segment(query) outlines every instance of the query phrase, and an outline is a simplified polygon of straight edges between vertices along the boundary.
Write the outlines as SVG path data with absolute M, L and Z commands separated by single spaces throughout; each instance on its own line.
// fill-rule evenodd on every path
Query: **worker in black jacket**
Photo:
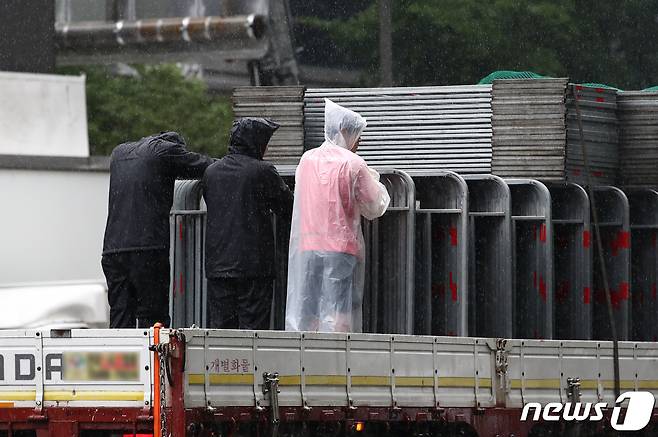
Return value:
M 168 297 L 170 277 L 169 250 L 170 241 L 169 226 L 169 214 L 173 201 L 174 184 L 177 178 L 199 178 L 214 159 L 186 150 L 185 140 L 177 132 L 165 132 L 119 145 L 112 152 L 110 166 L 110 181 L 108 214 L 103 247 L 102 265 L 108 286 L 108 298 L 110 306 L 110 328 L 121 328 L 149 327 L 158 322 L 169 325 L 169 301 Z
M 274 237 L 272 213 L 289 217 L 292 209 L 293 195 L 272 164 L 262 160 L 270 138 L 279 126 L 270 120 L 261 118 L 244 118 L 234 122 L 231 132 L 229 154 L 207 168 L 202 180 L 204 197 L 207 207 L 206 258 L 206 276 L 208 280 L 207 323 L 208 328 L 237 329 L 268 329 L 273 291 L 274 263 Z

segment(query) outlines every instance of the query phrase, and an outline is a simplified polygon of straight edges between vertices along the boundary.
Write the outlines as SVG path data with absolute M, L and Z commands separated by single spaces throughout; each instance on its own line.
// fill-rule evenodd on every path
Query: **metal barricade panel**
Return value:
M 656 285 L 658 280 L 658 246 L 657 242 L 658 228 L 658 191 L 647 189 L 628 190 L 628 196 L 630 208 L 630 222 L 632 249 L 631 254 L 631 282 L 632 304 L 632 339 L 640 341 L 658 341 L 658 306 Z
M 381 173 L 381 181 L 389 192 L 391 200 L 388 210 L 383 216 L 372 221 L 362 220 L 366 250 L 366 266 L 363 308 L 363 332 L 398 333 L 413 334 L 414 278 L 414 240 L 415 186 L 410 176 L 402 171 L 383 169 Z
M 468 218 L 468 188 L 463 178 L 455 173 L 444 171 L 412 172 L 416 188 L 415 289 L 415 333 L 420 334 L 468 336 L 468 234 L 467 230 Z
M 281 217 L 273 215 L 275 238 L 275 265 L 276 273 L 274 285 L 274 289 L 272 309 L 272 328 L 281 330 L 285 329 L 285 319 L 287 287 L 290 236 L 291 224 L 290 217 Z M 278 167 L 279 173 L 292 191 L 294 192 L 295 178 L 295 167 Z
M 592 293 L 591 250 L 592 242 L 589 199 L 586 192 L 581 186 L 574 184 L 550 185 L 552 213 L 554 284 L 555 291 L 554 300 L 554 338 L 573 340 L 578 339 L 586 340 L 592 338 Z
M 493 175 L 465 176 L 469 191 L 469 331 L 470 335 L 511 338 L 513 310 L 512 296 L 510 190 L 502 179 Z
M 170 213 L 171 244 L 170 253 L 171 273 L 170 292 L 170 313 L 173 327 L 186 327 L 195 324 L 199 326 L 205 326 L 205 306 L 207 285 L 205 275 L 204 255 L 205 241 L 205 224 L 206 216 L 205 205 L 201 197 L 201 185 L 199 180 L 184 180 L 176 182 L 172 209 Z
M 545 185 L 538 181 L 526 179 L 506 179 L 511 193 L 512 215 L 512 239 L 514 322 L 514 338 L 528 338 L 549 339 L 553 338 L 553 265 L 551 211 L 551 196 Z
M 630 240 L 629 207 L 626 195 L 619 188 L 602 186 L 593 188 L 596 201 L 602 243 L 616 327 L 618 340 L 628 340 L 630 332 Z M 611 335 L 604 287 L 595 243 L 593 256 L 594 312 L 593 317 L 594 327 L 593 333 L 595 339 L 610 339 Z

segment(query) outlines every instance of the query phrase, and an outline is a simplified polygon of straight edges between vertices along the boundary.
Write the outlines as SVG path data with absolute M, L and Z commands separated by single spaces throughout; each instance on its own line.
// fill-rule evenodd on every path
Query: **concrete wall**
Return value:
M 85 88 L 85 77 L 0 72 L 0 155 L 31 155 L 85 157 L 89 156 Z
M 107 204 L 109 184 L 109 173 L 105 171 L 85 171 L 37 170 L 0 168 L 0 286 L 21 283 L 64 281 L 105 281 L 100 265 L 103 235 L 107 216 Z

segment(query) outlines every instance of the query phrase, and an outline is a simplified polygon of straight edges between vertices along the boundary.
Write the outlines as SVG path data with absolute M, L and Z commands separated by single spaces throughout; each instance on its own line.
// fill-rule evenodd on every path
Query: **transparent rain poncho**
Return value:
M 286 330 L 334 332 L 360 332 L 362 328 L 362 303 L 364 275 L 364 242 L 361 229 L 361 216 L 372 219 L 382 216 L 389 205 L 390 198 L 386 189 L 379 181 L 379 173 L 368 167 L 363 159 L 351 151 L 354 147 L 366 125 L 365 119 L 358 114 L 325 99 L 325 141 L 320 147 L 304 153 L 296 170 L 295 191 L 289 253 L 288 280 L 286 314 Z

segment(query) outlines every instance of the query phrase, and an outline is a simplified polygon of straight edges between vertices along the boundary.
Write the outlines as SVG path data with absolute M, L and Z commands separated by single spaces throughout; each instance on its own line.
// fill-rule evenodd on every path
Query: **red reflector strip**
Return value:
M 458 240 L 457 228 L 455 227 L 451 227 L 450 230 L 451 246 L 457 246 Z
M 539 238 L 541 242 L 545 243 L 546 241 L 546 232 L 547 234 L 546 226 L 545 224 L 541 224 L 540 227 L 540 233 Z
M 179 238 L 182 242 L 183 238 L 183 226 L 182 219 L 179 223 Z
M 457 291 L 457 285 L 453 280 L 453 273 L 449 271 L 449 280 L 451 292 L 451 298 L 454 303 L 458 300 Z
M 590 304 L 591 300 L 591 291 L 590 287 L 584 287 L 583 292 L 583 300 L 584 304 Z
M 598 93 L 603 93 L 604 89 L 602 88 L 595 88 L 595 91 Z
M 576 90 L 580 91 L 583 90 L 583 86 L 581 85 L 577 85 L 576 88 Z
M 592 174 L 595 177 L 603 177 L 603 172 L 601 171 L 593 171 Z
M 583 247 L 586 248 L 590 248 L 591 242 L 591 235 L 590 231 L 584 231 L 583 234 Z
M 540 277 L 539 286 L 539 290 L 540 296 L 543 302 L 546 302 L 547 298 L 547 289 L 546 284 L 543 277 L 541 275 Z
M 597 97 L 596 100 L 596 102 L 605 102 L 605 98 L 601 97 Z
M 657 287 L 656 283 L 653 283 L 651 287 L 652 299 L 655 301 L 657 297 Z
M 624 231 L 620 231 L 618 235 L 618 248 L 629 249 L 630 247 L 630 232 Z
M 630 294 L 630 290 L 629 283 L 625 282 L 620 283 L 619 292 L 619 298 L 623 300 L 628 300 Z
M 153 434 L 124 434 L 123 437 L 153 437 Z

